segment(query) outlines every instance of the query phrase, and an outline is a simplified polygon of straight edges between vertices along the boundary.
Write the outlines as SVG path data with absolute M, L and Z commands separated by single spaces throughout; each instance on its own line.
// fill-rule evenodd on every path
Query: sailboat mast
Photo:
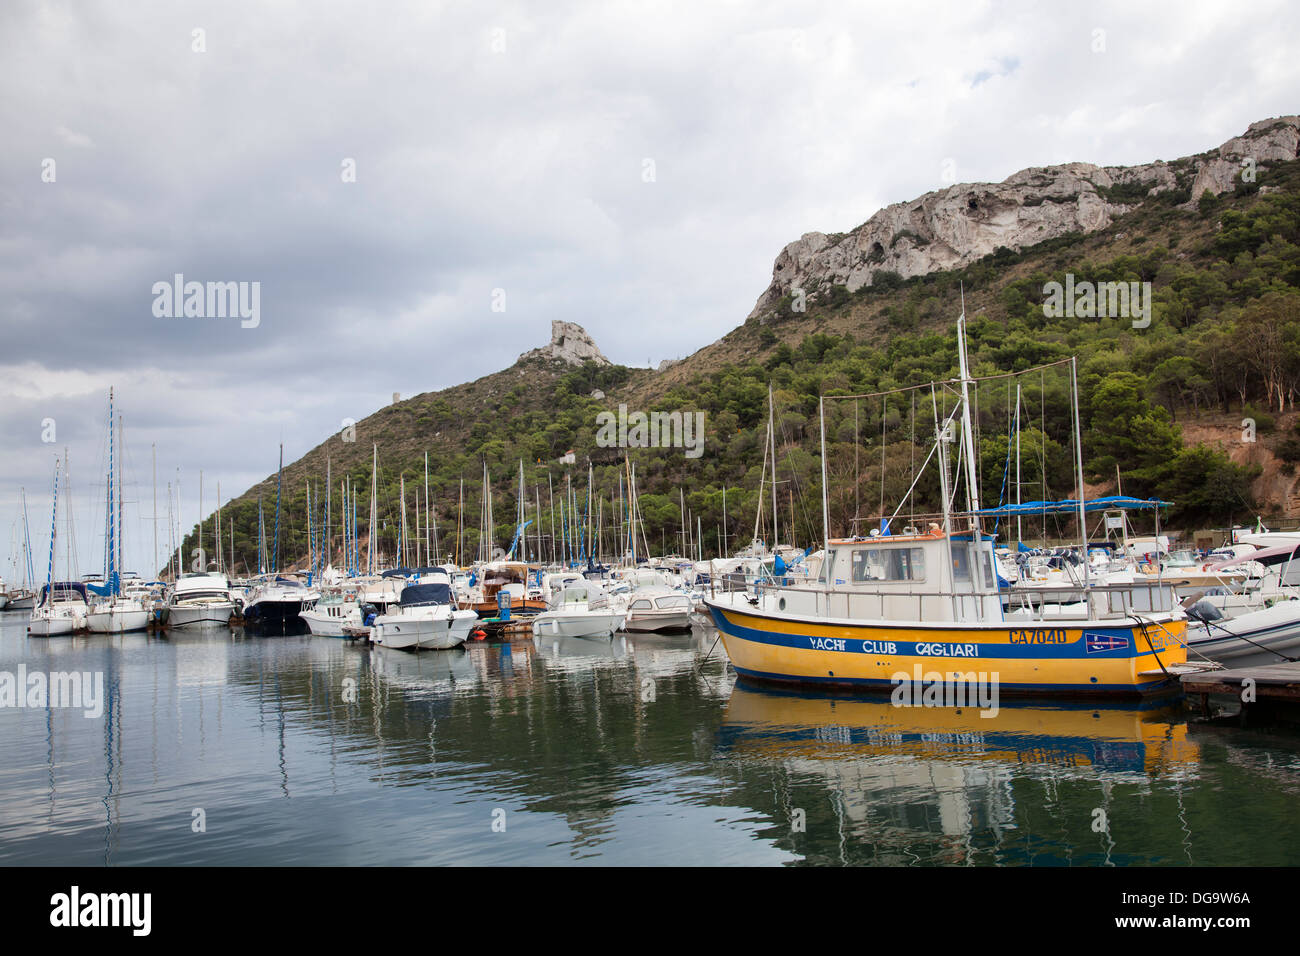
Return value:
M 375 517 L 377 501 L 377 443 L 372 446 L 373 451 L 372 464 L 372 472 L 368 548 L 368 573 L 374 574 L 376 566 L 375 562 L 376 552 Z
M 56 464 L 53 485 L 52 519 L 49 558 L 47 574 L 47 589 L 52 588 L 54 563 L 56 550 L 58 502 L 59 490 L 59 478 L 60 462 L 56 457 Z M 46 600 L 52 602 L 52 592 L 47 590 Z
M 404 471 L 399 477 L 399 493 L 401 502 L 400 513 L 400 534 L 401 540 L 398 547 L 397 560 L 400 566 L 409 566 L 409 547 L 407 531 L 407 516 L 404 486 Z
M 281 492 L 283 457 L 283 443 L 280 443 L 279 464 L 277 475 L 277 493 L 272 571 L 279 573 L 279 560 L 280 554 L 279 543 L 281 505 Z
M 969 390 L 970 381 L 966 345 L 965 315 L 963 301 L 963 310 L 957 324 L 962 400 L 962 419 L 964 454 L 966 459 L 967 497 L 968 509 L 972 514 L 972 527 L 978 532 L 981 523 L 975 514 L 979 509 L 978 485 Z
M 778 511 L 776 473 L 775 433 L 774 408 L 772 386 L 769 382 L 769 430 L 770 448 L 772 463 L 772 483 L 773 487 L 772 494 L 773 521 L 771 550 L 775 553 L 775 549 L 779 540 L 777 515 Z
M 110 596 L 116 593 L 114 585 L 116 566 L 116 549 L 114 521 L 115 516 L 113 479 L 115 462 L 114 453 L 113 389 L 110 387 L 109 406 L 109 453 L 108 486 L 106 509 L 108 532 L 106 547 L 105 585 L 108 589 Z
M 1021 505 L 1021 428 L 1020 424 L 1021 404 L 1021 386 L 1017 381 L 1016 388 L 1015 428 L 1016 458 L 1016 502 L 1017 506 Z M 1017 542 L 1023 541 L 1022 528 L 1022 518 L 1017 512 Z
M 123 556 L 124 550 L 122 541 L 124 529 L 123 515 L 122 466 L 122 459 L 125 453 L 121 451 L 118 455 L 117 474 L 117 531 L 116 535 L 117 557 L 116 561 L 119 580 L 123 569 Z M 119 412 L 118 421 L 118 443 L 120 448 L 125 448 L 122 444 L 123 436 L 122 418 Z
M 1084 497 L 1085 493 L 1082 460 L 1082 450 L 1078 395 L 1077 356 L 1071 356 L 1071 374 L 1073 423 L 1076 451 L 1076 476 L 1078 487 L 1078 521 L 1081 540 L 1081 552 L 1084 571 L 1084 588 L 1090 587 L 1090 563 L 1087 550 L 1087 533 Z M 1159 529 L 1157 522 L 1157 534 Z

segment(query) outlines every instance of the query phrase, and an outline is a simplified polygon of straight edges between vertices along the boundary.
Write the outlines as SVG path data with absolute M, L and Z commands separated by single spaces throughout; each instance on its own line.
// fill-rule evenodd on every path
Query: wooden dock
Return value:
M 487 639 L 495 641 L 507 641 L 532 640 L 532 616 L 524 617 L 515 616 L 503 622 L 500 618 L 481 619 L 477 627 L 487 633 Z
M 1300 663 L 1280 663 L 1260 666 L 1209 671 L 1181 676 L 1181 683 L 1186 694 L 1199 697 L 1202 712 L 1209 714 L 1210 695 L 1228 695 L 1240 701 L 1243 714 L 1250 710 L 1294 709 L 1300 706 Z

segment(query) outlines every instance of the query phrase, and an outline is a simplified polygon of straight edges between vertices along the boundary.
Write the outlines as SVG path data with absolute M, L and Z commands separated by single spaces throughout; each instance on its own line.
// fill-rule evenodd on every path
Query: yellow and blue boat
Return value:
M 710 596 L 705 603 L 740 677 L 774 683 L 885 689 L 902 685 L 984 687 L 1015 693 L 1142 695 L 1175 685 L 1177 665 L 1186 663 L 1186 617 L 1162 581 L 1094 589 L 1086 576 L 1071 601 L 1048 605 L 1041 598 L 1009 602 L 995 571 L 992 536 L 982 533 L 981 520 L 997 512 L 980 511 L 971 408 L 964 314 L 957 322 L 960 380 L 960 399 L 942 425 L 935 407 L 935 437 L 943 514 L 922 533 L 911 527 L 894 536 L 884 515 L 872 536 L 832 539 L 829 532 L 824 409 L 821 417 L 823 519 L 826 542 L 818 581 Z M 954 514 L 949 509 L 948 450 L 959 415 L 969 512 Z M 1088 501 L 1059 502 L 1076 515 L 1082 536 Z M 883 400 L 890 392 L 839 398 Z M 1083 488 L 1082 457 L 1076 456 L 1078 488 Z M 1072 360 L 1070 367 L 1077 411 L 1077 378 Z M 1080 444 L 1076 410 L 1073 438 Z M 1165 503 L 1131 500 L 1143 506 Z
M 1005 610 L 994 572 L 992 541 L 977 535 L 935 532 L 929 534 L 831 540 L 821 581 L 814 584 L 714 595 L 704 601 L 739 676 L 771 683 L 885 690 L 909 681 L 974 685 L 995 683 L 1002 693 L 1139 695 L 1164 689 L 1176 682 L 1169 668 L 1186 661 L 1185 615 L 1174 609 L 1162 613 L 1134 610 L 1134 589 L 1094 589 L 1076 616 Z

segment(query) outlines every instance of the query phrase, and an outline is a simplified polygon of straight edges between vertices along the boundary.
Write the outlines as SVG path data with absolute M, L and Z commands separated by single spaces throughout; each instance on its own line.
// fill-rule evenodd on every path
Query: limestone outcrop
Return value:
M 906 278 L 965 266 L 1003 247 L 1015 251 L 1068 233 L 1100 231 L 1148 197 L 1190 186 L 1192 203 L 1207 191 L 1217 194 L 1232 188 L 1246 168 L 1264 169 L 1271 163 L 1296 159 L 1300 149 L 1300 117 L 1289 116 L 1252 123 L 1245 133 L 1202 155 L 1129 167 L 1102 167 L 1082 162 L 1021 170 L 1000 183 L 957 184 L 881 210 L 853 231 L 833 236 L 814 231 L 787 245 L 775 259 L 772 281 L 759 298 L 749 317 L 763 317 L 778 310 L 784 297 L 813 299 L 842 284 L 850 293 L 871 284 L 878 273 L 890 272 Z

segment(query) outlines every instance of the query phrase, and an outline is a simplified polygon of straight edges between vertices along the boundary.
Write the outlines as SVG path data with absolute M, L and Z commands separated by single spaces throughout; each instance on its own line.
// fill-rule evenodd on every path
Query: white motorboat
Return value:
M 464 643 L 479 616 L 473 611 L 458 609 L 453 599 L 450 576 L 442 573 L 441 580 L 435 580 L 439 575 L 424 574 L 419 584 L 407 584 L 396 607 L 376 617 L 371 630 L 371 639 L 376 645 L 402 649 L 448 649 Z
M 627 614 L 607 606 L 600 607 L 593 606 L 590 582 L 568 583 L 553 607 L 534 618 L 532 628 L 534 636 L 579 637 L 609 637 L 624 626 Z
M 32 636 L 58 636 L 71 634 L 85 629 L 88 608 L 85 587 L 81 582 L 56 582 L 51 585 L 43 586 L 39 598 L 39 603 L 34 607 L 28 627 L 28 634 Z
M 689 630 L 691 625 L 692 600 L 688 594 L 665 587 L 640 588 L 627 596 L 625 607 L 626 615 L 625 630 L 643 632 Z
M 360 628 L 365 626 L 366 609 L 374 606 L 358 602 L 355 588 L 338 587 L 328 589 L 314 605 L 300 612 L 299 616 L 307 625 L 313 636 L 340 638 L 348 637 L 344 627 Z
M 167 604 L 167 627 L 172 628 L 211 624 L 227 624 L 234 613 L 235 607 L 227 576 L 218 572 L 183 573 L 174 584 Z

